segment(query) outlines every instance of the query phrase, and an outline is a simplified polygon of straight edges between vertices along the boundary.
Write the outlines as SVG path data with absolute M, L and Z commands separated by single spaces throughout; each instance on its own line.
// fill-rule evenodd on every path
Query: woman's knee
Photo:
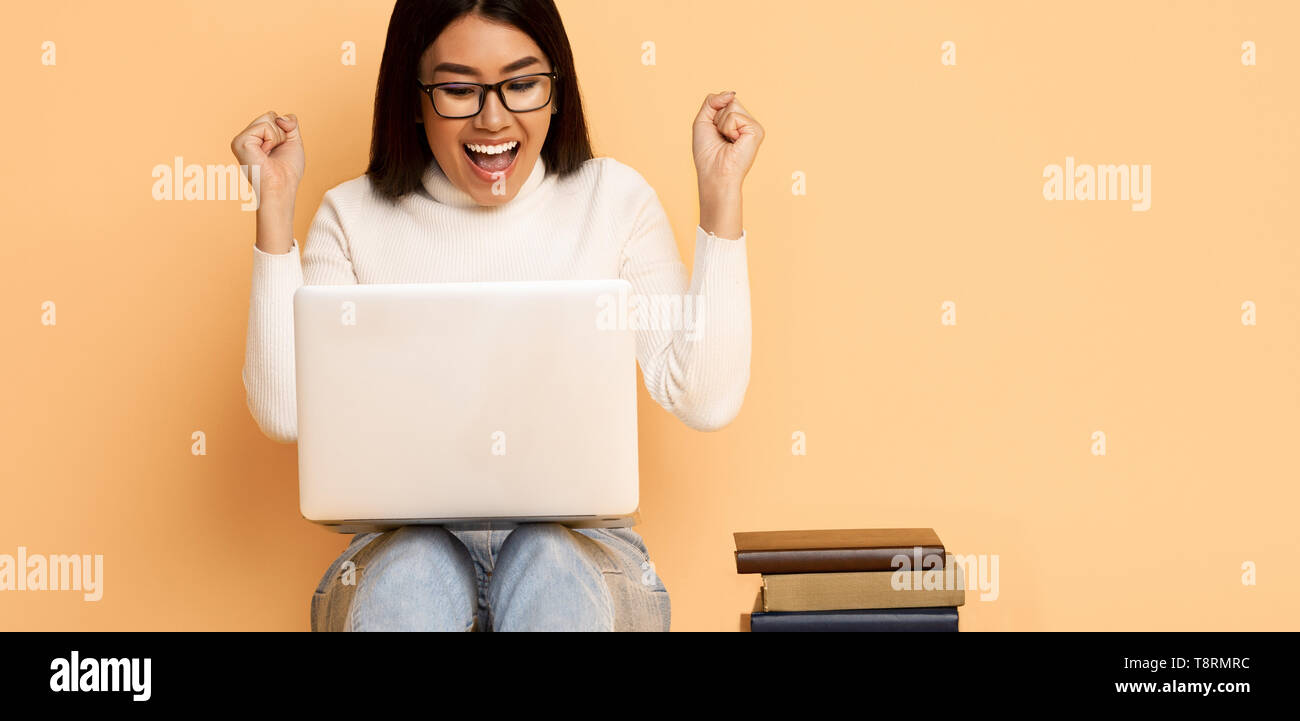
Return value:
M 589 539 L 558 523 L 527 523 L 519 526 L 512 531 L 503 544 L 495 564 L 496 569 L 507 573 L 522 571 L 550 574 L 558 567 L 600 575 L 603 569 L 593 551 L 597 550 Z
M 531 523 L 518 526 L 507 538 L 496 561 L 488 594 L 494 630 L 614 630 L 614 610 L 604 574 L 618 571 L 613 565 L 602 561 L 604 556 L 591 540 L 556 523 Z
M 357 587 L 348 618 L 350 630 L 466 630 L 472 625 L 477 605 L 477 582 L 472 563 L 462 544 L 444 528 L 436 526 L 405 526 L 385 534 L 371 543 L 379 544 L 357 569 Z
M 524 523 L 513 529 L 503 544 L 501 552 L 503 556 L 507 547 L 517 550 L 534 553 L 544 552 L 548 549 L 564 549 L 574 547 L 574 540 L 572 532 L 566 527 L 557 523 Z

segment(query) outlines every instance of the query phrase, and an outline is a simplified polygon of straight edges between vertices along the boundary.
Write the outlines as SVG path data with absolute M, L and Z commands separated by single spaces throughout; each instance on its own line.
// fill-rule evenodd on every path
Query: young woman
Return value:
M 267 112 L 236 136 L 231 147 L 242 166 L 259 166 L 260 190 L 244 379 L 250 410 L 264 434 L 289 443 L 297 436 L 292 296 L 300 285 L 605 278 L 624 278 L 645 297 L 695 295 L 702 323 L 688 330 L 637 330 L 637 358 L 652 399 L 693 428 L 712 431 L 726 425 L 739 411 L 749 380 L 751 325 L 741 189 L 764 133 L 731 93 L 708 94 L 691 127 L 701 209 L 693 271 L 689 283 L 665 212 L 655 192 L 635 170 L 610 158 L 592 157 L 570 45 L 553 0 L 398 0 L 391 19 L 379 73 L 370 163 L 365 175 L 328 190 L 311 224 L 300 258 L 292 227 L 296 190 L 304 171 L 303 137 L 297 116 Z M 322 578 L 311 605 L 313 630 L 669 630 L 671 603 L 639 534 L 630 529 L 579 529 L 538 523 L 477 532 L 414 525 L 387 532 L 358 534 Z

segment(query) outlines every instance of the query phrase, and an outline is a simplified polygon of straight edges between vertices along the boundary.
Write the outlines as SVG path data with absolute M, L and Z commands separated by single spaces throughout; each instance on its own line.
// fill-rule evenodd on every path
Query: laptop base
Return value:
M 637 511 L 627 515 L 598 516 L 594 515 L 472 518 L 428 519 L 376 519 L 325 521 L 313 521 L 326 530 L 337 533 L 357 533 L 389 530 L 410 525 L 439 525 L 458 530 L 499 530 L 523 523 L 556 523 L 573 528 L 609 528 L 632 527 L 639 523 L 641 514 Z

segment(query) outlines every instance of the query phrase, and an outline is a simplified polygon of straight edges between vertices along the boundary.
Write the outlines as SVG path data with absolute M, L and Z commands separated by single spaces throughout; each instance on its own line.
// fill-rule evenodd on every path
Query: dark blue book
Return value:
M 958 632 L 958 609 L 954 607 L 930 607 L 926 608 L 912 608 L 783 612 L 754 612 L 750 614 L 750 632 Z

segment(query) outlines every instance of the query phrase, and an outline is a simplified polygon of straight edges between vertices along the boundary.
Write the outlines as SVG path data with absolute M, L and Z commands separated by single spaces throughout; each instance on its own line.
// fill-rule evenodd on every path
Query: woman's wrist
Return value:
M 294 207 L 292 200 L 285 202 L 265 197 L 257 210 L 256 246 L 265 253 L 274 254 L 288 253 L 293 247 L 293 229 Z
M 720 185 L 701 183 L 699 187 L 700 226 L 704 231 L 725 239 L 738 239 L 743 231 L 742 194 L 740 186 L 728 184 Z

